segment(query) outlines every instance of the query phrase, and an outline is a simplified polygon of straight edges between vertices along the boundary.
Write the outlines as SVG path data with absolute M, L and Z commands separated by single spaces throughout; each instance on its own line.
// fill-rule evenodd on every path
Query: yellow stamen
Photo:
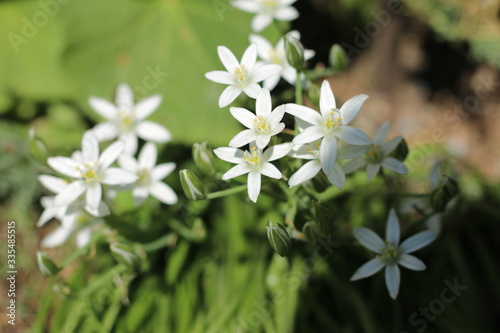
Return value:
M 234 72 L 240 82 L 244 80 L 247 76 L 247 73 L 244 65 L 240 65 L 242 66 L 237 67 Z

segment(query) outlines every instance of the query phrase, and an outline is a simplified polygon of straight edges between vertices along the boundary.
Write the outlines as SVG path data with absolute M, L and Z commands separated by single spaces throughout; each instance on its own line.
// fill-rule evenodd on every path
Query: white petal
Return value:
M 41 246 L 45 248 L 50 248 L 59 246 L 63 244 L 69 237 L 71 235 L 72 229 L 66 228 L 62 226 L 60 226 L 51 233 L 46 236 L 41 242 Z
M 293 174 L 289 179 L 289 186 L 292 187 L 300 184 L 316 176 L 321 169 L 321 165 L 319 160 L 312 160 L 306 163 Z
M 124 134 L 119 137 L 120 140 L 124 141 L 125 145 L 123 152 L 125 154 L 133 155 L 136 153 L 138 144 L 138 139 L 135 133 L 133 132 L 129 132 Z
M 406 254 L 401 254 L 398 261 L 398 264 L 412 270 L 418 271 L 425 270 L 426 266 L 421 260 L 412 255 Z
M 168 163 L 164 163 L 157 166 L 152 170 L 151 176 L 153 180 L 159 181 L 163 179 L 169 175 L 174 169 L 175 171 L 176 164 L 172 162 Z
M 116 103 L 118 107 L 125 109 L 132 109 L 134 104 L 134 99 L 133 92 L 129 85 L 122 83 L 117 88 L 116 99 Z
M 253 82 L 259 82 L 263 80 L 278 74 L 282 71 L 282 66 L 275 64 L 268 64 L 257 68 L 252 72 L 252 76 Z
M 210 80 L 217 83 L 231 85 L 235 83 L 235 79 L 234 74 L 228 72 L 222 71 L 212 71 L 205 74 L 205 77 Z
M 58 172 L 70 177 L 77 178 L 81 178 L 81 172 L 76 168 L 80 168 L 80 165 L 73 160 L 69 158 L 65 157 L 49 157 L 47 161 L 49 166 Z
M 234 86 L 227 86 L 220 96 L 219 99 L 218 104 L 219 102 L 219 107 L 222 108 L 227 106 L 230 104 L 241 94 L 242 90 L 241 88 Z
M 270 114 L 272 110 L 272 103 L 270 93 L 267 89 L 266 90 L 265 88 L 260 91 L 256 101 L 256 115 L 258 116 L 262 116 L 267 118 Z
M 61 178 L 56 177 L 49 175 L 41 175 L 37 177 L 39 178 L 38 179 L 43 186 L 49 190 L 54 193 L 58 193 L 62 191 L 67 187 L 68 183 L 67 181 Z
M 97 209 L 102 197 L 102 191 L 101 184 L 96 182 L 95 182 L 88 184 L 86 195 L 86 202 L 90 209 Z
M 323 124 L 323 119 L 321 115 L 313 109 L 297 104 L 290 103 L 285 105 L 285 112 L 286 112 L 311 124 L 317 126 Z
M 171 205 L 177 203 L 178 198 L 176 194 L 170 187 L 165 184 L 161 182 L 158 182 L 153 184 L 150 190 L 151 195 L 163 203 Z
M 256 146 L 260 149 L 264 149 L 269 143 L 271 138 L 271 135 L 266 135 L 260 134 L 255 137 L 255 142 Z M 253 141 L 252 139 L 251 141 Z
M 384 155 L 387 155 L 394 150 L 401 141 L 404 138 L 400 136 L 398 136 L 394 138 L 387 142 L 382 144 L 380 147 L 381 147 L 381 150 Z
M 263 81 L 263 87 L 271 91 L 276 87 L 280 80 L 281 76 L 280 77 L 279 73 L 268 78 Z
M 138 171 L 139 166 L 136 160 L 133 156 L 126 154 L 124 155 L 119 156 L 118 161 L 119 166 L 124 169 L 130 172 L 135 173 Z
M 337 159 L 351 159 L 358 158 L 370 148 L 370 145 L 352 145 L 345 143 L 341 144 L 339 144 L 338 147 Z
M 383 145 L 390 131 L 391 126 L 389 122 L 385 122 L 385 123 L 381 125 L 374 137 L 372 142 L 380 146 Z
M 385 279 L 387 288 L 391 297 L 391 298 L 396 299 L 397 296 L 399 291 L 400 279 L 400 271 L 398 266 L 396 265 L 388 265 L 390 266 L 386 266 L 385 273 Z
M 80 230 L 76 235 L 76 241 L 78 249 L 83 247 L 89 243 L 91 239 L 92 230 L 90 227 Z
M 118 130 L 115 124 L 114 124 L 110 122 L 105 122 L 107 123 L 102 123 L 97 125 L 91 129 L 92 135 L 99 141 L 111 140 L 117 137 L 118 135 Z
M 243 88 L 243 90 L 247 96 L 248 96 L 255 99 L 258 95 L 260 92 L 262 88 L 256 83 L 252 83 L 247 85 Z
M 252 30 L 256 32 L 260 32 L 264 29 L 271 23 L 273 19 L 271 15 L 266 14 L 262 14 L 258 13 L 253 19 L 251 23 Z
M 85 207 L 85 210 L 91 215 L 95 217 L 101 217 L 106 216 L 110 214 L 110 212 L 109 208 L 104 201 L 101 200 L 98 205 L 97 209 L 94 209 L 88 206 Z
M 241 65 L 244 66 L 247 71 L 251 71 L 255 64 L 257 57 L 257 45 L 255 44 L 251 44 L 245 51 L 242 57 L 241 61 Z
M 261 7 L 260 6 L 257 2 L 245 0 L 241 0 L 239 1 L 234 1 L 232 4 L 235 8 L 240 9 L 240 10 L 252 13 L 256 13 L 260 11 Z
M 394 209 L 391 209 L 388 217 L 386 231 L 386 239 L 390 244 L 395 246 L 399 244 L 400 236 L 400 231 L 399 222 L 398 218 Z
M 259 171 L 261 174 L 271 178 L 278 179 L 282 178 L 282 174 L 281 173 L 273 164 L 269 163 L 264 163 L 259 170 Z
M 428 229 L 435 232 L 436 232 L 437 235 L 440 232 L 441 228 L 441 221 L 440 216 L 439 214 L 435 214 L 428 218 L 425 223 Z
M 50 220 L 55 217 L 61 207 L 47 207 L 42 213 L 38 220 L 36 224 L 38 227 L 42 226 Z
M 342 118 L 342 125 L 346 125 L 353 121 L 357 117 L 364 102 L 368 99 L 367 95 L 361 94 L 363 95 L 358 95 L 353 97 L 344 103 L 341 108 L 340 111 Z
M 253 113 L 243 108 L 235 107 L 230 107 L 230 112 L 236 120 L 237 120 L 246 127 L 251 129 L 254 128 L 254 121 L 256 117 L 257 116 Z
M 169 131 L 163 126 L 153 122 L 147 121 L 143 121 L 137 126 L 136 131 L 138 136 L 147 141 L 162 143 L 170 141 L 172 137 Z
M 312 152 L 318 149 L 316 142 L 312 142 L 312 143 L 300 145 L 296 145 L 289 154 L 289 156 L 300 159 L 317 159 L 316 155 Z
M 283 7 L 278 9 L 274 15 L 276 19 L 284 21 L 291 21 L 296 19 L 299 15 L 299 13 L 295 8 L 291 7 Z
M 286 63 L 284 66 L 283 70 L 281 72 L 281 77 L 283 77 L 289 84 L 294 85 L 296 84 L 297 72 L 294 68 Z
M 229 73 L 233 73 L 238 66 L 240 65 L 238 61 L 234 55 L 227 47 L 223 46 L 218 46 L 218 49 L 217 47 L 219 57 L 224 66 Z
M 350 280 L 353 281 L 368 277 L 375 274 L 376 273 L 382 269 L 385 265 L 379 258 L 374 258 L 366 263 L 359 267 L 353 275 Z
M 347 174 L 352 172 L 366 165 L 367 163 L 365 159 L 361 157 L 360 157 L 350 161 L 343 166 L 344 173 Z
M 104 171 L 104 176 L 100 183 L 111 185 L 124 185 L 132 183 L 137 181 L 138 177 L 134 174 L 128 171 L 118 168 L 109 168 Z
M 226 172 L 222 177 L 223 180 L 226 180 L 234 178 L 250 172 L 252 171 L 252 169 L 248 164 L 244 163 L 245 164 L 239 164 L 235 166 Z
M 104 99 L 95 97 L 90 97 L 88 101 L 90 105 L 97 113 L 103 117 L 108 120 L 113 120 L 117 117 L 116 106 L 114 105 L 110 102 Z
M 321 87 L 320 96 L 320 109 L 323 116 L 324 117 L 328 116 L 331 110 L 336 108 L 336 105 L 335 98 L 329 83 L 327 80 L 324 80 Z
M 360 130 L 354 127 L 348 126 L 340 126 L 335 130 L 334 135 L 347 143 L 355 145 L 365 145 L 372 144 L 367 134 Z
M 261 36 L 255 34 L 251 34 L 249 37 L 250 42 L 257 45 L 257 51 L 260 58 L 267 61 L 270 61 L 269 54 L 269 53 L 273 48 L 273 47 L 269 42 L 268 40 Z
M 137 120 L 141 120 L 146 118 L 154 112 L 158 108 L 162 101 L 162 96 L 160 95 L 153 95 L 140 101 L 135 107 L 136 114 L 136 118 Z
M 388 169 L 400 174 L 407 174 L 408 170 L 406 166 L 402 163 L 396 159 L 392 157 L 385 157 L 382 163 L 383 166 Z
M 123 151 L 124 147 L 124 143 L 121 141 L 116 141 L 105 149 L 99 158 L 99 159 L 98 163 L 100 168 L 105 169 L 109 167 L 118 157 Z
M 82 139 L 82 150 L 83 160 L 86 162 L 94 162 L 98 160 L 99 156 L 99 149 L 98 142 L 92 133 L 88 132 L 84 135 Z
M 225 147 L 221 147 L 214 150 L 215 155 L 219 158 L 225 161 L 233 163 L 242 163 L 243 161 L 244 153 L 242 150 L 234 148 Z
M 275 145 L 265 150 L 261 158 L 263 163 L 273 161 L 278 159 L 281 158 L 289 153 L 293 147 L 293 143 L 282 143 L 284 144 Z
M 403 253 L 411 253 L 420 249 L 424 247 L 436 239 L 437 235 L 434 231 L 427 230 L 419 233 L 403 241 L 399 247 L 399 250 Z
M 84 180 L 78 180 L 71 183 L 61 192 L 55 197 L 54 202 L 54 206 L 61 206 L 68 205 L 77 199 L 86 189 L 86 184 Z
M 337 140 L 334 135 L 329 135 L 324 137 L 321 143 L 319 151 L 319 158 L 322 166 L 323 172 L 328 176 L 332 171 L 333 166 L 335 162 L 337 153 Z
M 385 245 L 384 241 L 374 232 L 370 229 L 363 227 L 358 227 L 353 230 L 353 234 L 356 239 L 364 246 L 369 249 L 377 253 L 382 253 L 381 250 Z
M 306 128 L 291 141 L 295 144 L 303 144 L 313 142 L 318 140 L 324 137 L 324 132 L 322 127 L 318 126 L 311 126 Z
M 137 207 L 141 205 L 149 195 L 149 189 L 145 187 L 137 187 L 133 189 L 132 194 L 134 202 L 134 205 Z
M 229 141 L 229 146 L 235 148 L 243 146 L 251 142 L 256 140 L 257 135 L 255 131 L 253 130 L 247 129 L 242 131 L 232 138 L 230 142 Z
M 248 174 L 247 182 L 248 182 L 247 188 L 248 186 L 248 195 L 251 200 L 255 203 L 257 200 L 260 193 L 261 183 L 261 175 L 258 171 L 253 171 Z
M 380 169 L 381 164 L 373 164 L 369 163 L 367 166 L 366 170 L 367 176 L 367 180 L 370 181 L 376 176 Z
M 342 168 L 339 164 L 335 162 L 332 171 L 327 177 L 330 182 L 335 186 L 340 189 L 341 189 L 345 186 L 346 180 L 345 175 Z
M 144 145 L 139 155 L 138 161 L 140 169 L 141 168 L 150 170 L 156 165 L 157 157 L 157 149 L 155 144 L 150 142 L 149 142 Z
M 269 124 L 278 124 L 283 118 L 285 111 L 286 108 L 285 105 L 281 105 L 277 107 L 270 113 L 270 114 L 267 119 Z

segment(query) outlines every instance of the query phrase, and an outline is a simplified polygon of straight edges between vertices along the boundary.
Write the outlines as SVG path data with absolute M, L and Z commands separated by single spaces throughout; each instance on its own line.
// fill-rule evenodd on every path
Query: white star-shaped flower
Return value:
M 176 167 L 175 163 L 165 163 L 156 165 L 157 157 L 157 149 L 154 143 L 147 143 L 142 149 L 137 160 L 133 157 L 129 155 L 121 155 L 118 160 L 120 166 L 124 169 L 135 174 L 138 178 L 136 182 L 130 185 L 133 187 L 132 193 L 135 205 L 138 206 L 150 195 L 162 202 L 171 205 L 177 203 L 178 198 L 175 192 L 169 186 L 161 181 L 170 174 Z
M 270 147 L 264 151 L 258 148 L 254 144 L 250 144 L 250 151 L 244 151 L 236 148 L 224 147 L 215 149 L 214 152 L 220 159 L 237 164 L 223 175 L 222 179 L 227 180 L 248 173 L 247 183 L 248 185 L 248 197 L 254 202 L 256 202 L 260 192 L 261 186 L 261 175 L 276 179 L 282 178 L 282 173 L 274 165 L 268 162 L 276 160 L 286 155 L 294 146 L 290 143 L 285 143 Z
M 92 129 L 93 133 L 99 141 L 104 140 L 111 140 L 117 138 L 125 142 L 125 147 L 124 152 L 128 154 L 135 154 L 138 143 L 138 137 L 148 141 L 163 143 L 171 140 L 171 133 L 163 126 L 153 122 L 144 120 L 154 112 L 162 102 L 162 97 L 158 95 L 151 96 L 135 104 L 132 90 L 127 84 L 120 84 L 117 89 L 116 96 L 116 105 L 104 99 L 90 96 L 89 101 L 90 106 L 99 114 L 107 120 L 107 122 L 99 124 Z
M 370 182 L 379 171 L 382 166 L 399 174 L 408 174 L 408 169 L 404 164 L 396 159 L 388 156 L 397 146 L 401 142 L 402 137 L 398 136 L 387 142 L 385 142 L 390 130 L 390 123 L 386 122 L 379 128 L 373 139 L 370 147 L 364 156 L 349 161 L 344 167 L 344 173 L 350 173 L 366 165 L 367 178 Z
M 71 158 L 63 157 L 52 157 L 48 159 L 48 164 L 55 170 L 66 176 L 73 178 L 74 180 L 54 197 L 54 205 L 57 206 L 69 205 L 76 200 L 86 191 L 86 196 L 85 200 L 86 204 L 90 209 L 97 210 L 102 197 L 102 189 L 101 184 L 112 185 L 124 185 L 129 184 L 137 180 L 137 176 L 130 172 L 119 168 L 109 167 L 122 152 L 124 148 L 124 143 L 120 141 L 115 142 L 105 149 L 99 157 L 99 148 L 97 140 L 91 133 L 86 133 L 82 140 L 82 152 L 78 151 L 73 154 Z
M 231 114 L 241 123 L 248 128 L 239 133 L 230 141 L 229 146 L 234 147 L 240 147 L 249 143 L 255 141 L 258 148 L 263 149 L 269 144 L 271 137 L 279 133 L 285 128 L 285 124 L 280 122 L 284 116 L 285 110 L 284 105 L 278 107 L 272 111 L 272 103 L 270 94 L 268 90 L 264 88 L 259 94 L 256 101 L 256 112 L 255 114 L 243 108 L 231 107 L 230 110 Z
M 222 93 L 219 99 L 219 107 L 222 108 L 230 104 L 243 92 L 248 96 L 255 99 L 262 88 L 257 83 L 279 73 L 283 67 L 274 64 L 259 66 L 255 66 L 257 57 L 257 47 L 254 43 L 248 47 L 244 53 L 240 63 L 229 49 L 223 46 L 218 46 L 218 54 L 220 59 L 227 71 L 212 71 L 205 74 L 206 78 L 214 82 L 229 85 Z
M 336 108 L 335 98 L 328 82 L 325 80 L 321 86 L 320 99 L 320 109 L 321 113 L 307 107 L 295 104 L 286 104 L 286 112 L 312 125 L 306 128 L 293 139 L 293 144 L 305 144 L 318 140 L 322 138 L 319 150 L 319 159 L 324 172 L 327 176 L 332 172 L 336 158 L 337 152 L 337 138 L 342 140 L 352 145 L 366 145 L 371 143 L 369 137 L 362 131 L 358 129 L 347 125 L 356 118 L 364 101 L 369 97 L 366 95 L 359 95 L 350 99 L 339 109 Z
M 353 229 L 354 236 L 362 245 L 375 252 L 377 256 L 363 265 L 355 272 L 351 278 L 352 281 L 368 277 L 376 273 L 385 266 L 385 280 L 390 296 L 394 299 L 398 296 L 400 281 L 400 271 L 398 265 L 417 271 L 424 270 L 426 267 L 422 261 L 414 256 L 409 254 L 420 249 L 435 240 L 437 236 L 436 232 L 428 230 L 418 233 L 399 244 L 400 240 L 400 231 L 399 222 L 395 212 L 392 208 L 387 221 L 386 236 L 385 242 L 374 232 L 367 228 L 362 227 Z
M 283 77 L 290 85 L 295 85 L 296 81 L 297 73 L 296 69 L 291 66 L 286 59 L 284 38 L 280 39 L 274 48 L 269 41 L 263 37 L 258 35 L 253 34 L 249 36 L 250 42 L 257 45 L 257 51 L 259 56 L 262 61 L 257 62 L 257 65 L 266 64 L 277 64 L 282 66 L 282 71 L 273 76 L 268 78 L 263 81 L 263 87 L 271 91 L 276 87 L 281 77 Z M 315 53 L 314 51 L 305 49 L 304 52 L 304 58 L 306 61 L 313 57 Z M 300 33 L 297 31 L 291 31 L 290 34 L 297 39 L 300 40 Z M 302 78 L 305 76 L 302 72 Z
M 252 21 L 251 26 L 254 31 L 259 32 L 266 28 L 274 19 L 282 21 L 291 21 L 297 18 L 299 14 L 295 8 L 291 6 L 297 0 L 237 0 L 233 2 L 233 6 L 243 11 L 257 14 Z

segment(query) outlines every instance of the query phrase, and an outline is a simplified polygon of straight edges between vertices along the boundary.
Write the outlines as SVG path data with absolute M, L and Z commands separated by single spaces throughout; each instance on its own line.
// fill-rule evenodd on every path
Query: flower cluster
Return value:
M 154 112 L 160 104 L 162 99 L 159 95 L 151 96 L 134 105 L 133 92 L 128 85 L 122 84 L 117 88 L 116 105 L 101 98 L 91 97 L 89 103 L 93 109 L 107 120 L 88 131 L 82 137 L 81 150 L 76 151 L 69 157 L 58 156 L 48 158 L 47 163 L 60 177 L 49 175 L 40 175 L 38 178 L 42 185 L 55 195 L 42 198 L 41 202 L 44 210 L 37 223 L 39 227 L 56 217 L 62 225 L 43 239 L 42 243 L 43 247 L 53 247 L 61 245 L 72 235 L 76 234 L 77 245 L 81 247 L 88 243 L 93 227 L 103 223 L 103 217 L 111 213 L 106 201 L 112 197 L 111 193 L 118 191 L 131 190 L 135 204 L 139 205 L 150 195 L 167 204 L 176 204 L 177 196 L 173 190 L 161 180 L 175 169 L 175 163 L 167 163 L 156 165 L 157 157 L 157 148 L 153 142 L 168 142 L 171 138 L 169 131 L 162 126 L 144 119 Z M 137 151 L 138 137 L 151 142 L 146 143 L 140 152 L 137 161 L 133 156 Z M 116 139 L 100 154 L 99 141 Z

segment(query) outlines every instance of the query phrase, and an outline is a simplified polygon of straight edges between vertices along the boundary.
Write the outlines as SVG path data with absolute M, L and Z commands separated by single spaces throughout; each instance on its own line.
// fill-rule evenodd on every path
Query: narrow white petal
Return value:
M 435 214 L 428 218 L 425 223 L 428 229 L 435 232 L 437 234 L 440 232 L 441 228 L 441 221 L 440 216 L 439 214 Z
M 264 149 L 269 143 L 271 138 L 271 135 L 268 135 L 260 134 L 255 137 L 255 142 L 256 146 L 260 149 Z M 252 141 L 254 140 L 251 140 L 248 142 Z
M 274 125 L 279 123 L 283 118 L 285 111 L 286 108 L 285 105 L 281 105 L 277 107 L 270 113 L 270 114 L 267 119 L 269 123 Z
M 328 81 L 324 80 L 321 86 L 320 97 L 320 109 L 323 116 L 324 117 L 328 116 L 331 110 L 336 108 L 336 105 L 335 98 L 330 85 Z
M 78 180 L 71 183 L 61 192 L 55 197 L 54 202 L 54 206 L 63 206 L 68 205 L 77 199 L 86 189 L 86 184 L 84 180 Z
M 269 61 L 270 60 L 269 55 L 270 51 L 274 48 L 273 47 L 268 40 L 261 36 L 255 34 L 251 34 L 249 37 L 250 42 L 257 45 L 257 51 L 260 58 L 264 60 Z
M 398 264 L 412 270 L 418 271 L 425 270 L 426 266 L 421 260 L 412 255 L 406 254 L 401 254 L 398 261 Z
M 400 271 L 398 266 L 396 265 L 390 265 L 385 267 L 385 279 L 387 288 L 391 297 L 391 298 L 396 299 L 397 296 L 399 291 L 400 279 Z
M 125 145 L 123 152 L 124 154 L 135 155 L 136 151 L 137 151 L 138 141 L 137 135 L 133 132 L 129 132 L 124 134 L 119 137 L 120 140 L 124 141 Z
M 105 169 L 109 167 L 118 157 L 123 152 L 125 144 L 121 141 L 116 141 L 105 149 L 99 158 L 99 159 L 98 163 L 100 168 Z
M 282 7 L 276 11 L 274 15 L 276 19 L 284 21 L 291 21 L 296 19 L 299 15 L 299 13 L 295 8 L 291 7 Z
M 152 179 L 159 181 L 163 179 L 169 175 L 174 169 L 175 171 L 176 164 L 172 162 L 168 163 L 165 163 L 158 165 L 152 170 L 151 175 Z
M 250 172 L 253 170 L 248 164 L 244 163 L 235 166 L 226 172 L 222 177 L 223 180 L 226 180 L 234 178 Z
M 149 142 L 144 145 L 144 146 L 141 151 L 138 158 L 138 163 L 140 168 L 151 170 L 156 164 L 157 158 L 157 149 L 155 144 L 150 142 Z
M 295 69 L 287 63 L 283 65 L 285 66 L 281 72 L 281 77 L 283 77 L 289 84 L 294 85 L 296 84 L 297 73 Z
M 267 14 L 262 14 L 258 13 L 253 19 L 251 23 L 252 30 L 256 32 L 260 32 L 266 28 L 272 21 L 273 19 L 271 15 Z
M 344 173 L 347 174 L 352 172 L 366 165 L 367 163 L 365 159 L 361 157 L 360 157 L 350 161 L 343 166 Z
M 241 10 L 252 13 L 256 13 L 260 11 L 261 9 L 260 5 L 257 2 L 245 0 L 241 0 L 239 1 L 235 1 L 231 4 L 236 8 Z
M 353 97 L 344 103 L 340 109 L 340 111 L 342 118 L 342 125 L 346 125 L 353 121 L 357 117 L 364 102 L 368 99 L 367 95 L 361 94 L 363 95 L 358 95 Z
M 241 88 L 234 86 L 229 86 L 224 89 L 224 90 L 220 96 L 219 99 L 218 104 L 219 102 L 219 107 L 222 108 L 227 106 L 230 104 L 241 94 L 242 90 Z
M 344 187 L 346 182 L 345 173 L 344 173 L 342 168 L 339 164 L 335 162 L 332 171 L 327 177 L 330 182 L 335 186 L 340 189 Z
M 86 162 L 94 162 L 98 160 L 99 156 L 99 148 L 97 139 L 94 136 L 91 132 L 86 132 L 88 133 L 84 135 L 82 139 L 82 150 L 83 160 Z
M 248 96 L 254 99 L 256 99 L 261 90 L 262 89 L 260 85 L 256 83 L 250 83 L 243 88 L 244 93 Z
M 405 254 L 411 253 L 420 249 L 424 247 L 429 244 L 436 239 L 437 235 L 434 231 L 427 230 L 419 233 L 403 241 L 399 247 L 399 250 L 403 253 L 407 253 Z
M 353 230 L 353 234 L 356 239 L 364 246 L 369 249 L 377 253 L 382 254 L 381 250 L 385 245 L 384 241 L 374 232 L 370 229 L 363 227 L 358 227 Z
M 61 207 L 47 207 L 42 213 L 38 220 L 36 224 L 38 227 L 42 226 L 55 217 L 58 212 L 60 208 Z
M 147 121 L 142 121 L 136 128 L 137 135 L 141 138 L 145 140 L 154 142 L 163 143 L 170 141 L 172 137 L 171 133 L 163 126 L 153 122 Z
M 321 169 L 321 165 L 319 160 L 312 160 L 307 162 L 292 175 L 289 180 L 289 186 L 292 187 L 300 184 L 316 176 Z
M 135 173 L 138 171 L 139 165 L 137 161 L 133 156 L 126 154 L 124 155 L 119 156 L 118 160 L 118 164 L 121 168 L 130 172 Z
M 310 108 L 296 104 L 290 103 L 285 105 L 285 112 L 290 114 L 307 122 L 313 125 L 323 125 L 323 119 L 321 115 L 316 111 Z
M 251 200 L 255 203 L 257 200 L 260 193 L 261 185 L 261 175 L 258 171 L 253 171 L 248 174 L 248 175 L 247 181 L 248 195 Z
M 118 135 L 118 130 L 115 124 L 110 122 L 105 122 L 107 123 L 102 123 L 97 125 L 90 130 L 92 134 L 98 141 L 102 141 L 111 140 L 117 137 Z
M 225 161 L 233 163 L 242 163 L 243 161 L 244 153 L 242 150 L 234 148 L 226 147 L 221 147 L 214 150 L 215 155 L 219 158 Z
M 136 115 L 136 119 L 141 120 L 146 118 L 154 112 L 158 108 L 162 101 L 162 96 L 160 95 L 154 95 L 144 99 L 138 103 L 137 103 L 135 107 Z
M 95 97 L 90 97 L 88 101 L 90 105 L 97 113 L 103 117 L 108 120 L 113 120 L 117 117 L 116 106 L 110 102 L 104 99 Z
M 278 159 L 281 158 L 289 153 L 293 147 L 293 143 L 282 143 L 284 144 L 275 145 L 266 149 L 262 155 L 262 159 L 261 157 L 263 163 L 273 161 Z
M 90 241 L 91 240 L 92 228 L 88 227 L 81 230 L 76 234 L 76 239 L 77 247 L 80 248 L 81 248 L 88 244 Z
M 373 139 L 373 143 L 378 145 L 381 146 L 383 145 L 390 131 L 391 126 L 389 122 L 386 122 L 380 126 Z
M 150 190 L 151 195 L 153 196 L 160 201 L 166 204 L 172 205 L 176 203 L 178 199 L 176 194 L 170 187 L 165 184 L 161 182 L 158 182 L 153 184 Z
M 67 176 L 75 178 L 81 178 L 81 172 L 76 168 L 80 168 L 80 165 L 73 160 L 69 158 L 65 157 L 49 157 L 47 161 L 49 166 L 58 172 Z
M 39 178 L 38 179 L 43 186 L 49 190 L 54 193 L 58 193 L 62 191 L 67 187 L 68 183 L 67 181 L 61 178 L 56 177 L 49 175 L 41 175 L 37 177 Z
M 383 166 L 388 169 L 400 174 L 405 174 L 409 173 L 407 168 L 403 163 L 392 157 L 385 157 L 382 163 Z
M 398 218 L 394 209 L 391 209 L 388 217 L 386 231 L 386 240 L 392 245 L 396 246 L 399 244 L 400 236 L 400 231 L 399 222 Z
M 282 174 L 281 173 L 277 168 L 277 167 L 270 163 L 264 163 L 259 170 L 260 173 L 270 178 L 278 179 L 282 178 Z
M 334 135 L 329 135 L 324 137 L 321 143 L 319 151 L 319 157 L 322 167 L 324 174 L 328 175 L 332 172 L 333 166 L 335 162 L 337 153 L 337 140 Z
M 228 72 L 222 71 L 212 71 L 205 74 L 205 77 L 210 80 L 217 83 L 231 85 L 235 83 L 235 79 L 234 74 Z
M 129 85 L 122 83 L 117 88 L 116 98 L 116 102 L 117 106 L 118 106 L 125 109 L 132 109 L 134 104 L 134 97 L 133 92 Z
M 230 112 L 236 120 L 237 120 L 246 127 L 251 129 L 254 128 L 254 121 L 256 117 L 256 115 L 246 109 L 238 107 L 230 107 Z
M 109 208 L 105 202 L 101 200 L 99 203 L 97 208 L 95 209 L 92 208 L 88 206 L 85 207 L 85 210 L 91 215 L 95 217 L 101 217 L 106 216 L 110 214 L 110 212 Z
M 311 126 L 306 128 L 300 133 L 292 140 L 294 144 L 304 144 L 316 141 L 324 137 L 324 131 L 322 127 L 318 126 Z
M 347 143 L 355 145 L 365 145 L 372 144 L 367 134 L 360 130 L 354 127 L 348 126 L 340 126 L 335 130 L 334 135 Z
M 51 248 L 59 246 L 63 244 L 68 239 L 72 232 L 72 229 L 66 228 L 62 226 L 60 226 L 44 238 L 41 243 L 41 246 L 45 248 Z
M 229 73 L 233 73 L 238 66 L 240 65 L 238 61 L 234 55 L 227 47 L 223 46 L 220 46 L 217 48 L 219 57 L 224 66 Z
M 317 150 L 318 148 L 319 147 L 315 144 L 318 143 L 319 145 L 319 142 L 312 142 L 312 143 L 300 145 L 295 145 L 292 150 L 289 154 L 289 156 L 300 159 L 317 159 L 316 155 L 313 152 L 313 150 Z M 318 162 L 319 164 L 319 159 Z
M 298 0 L 280 0 L 280 4 L 283 6 L 289 6 L 297 1 Z M 295 38 L 301 39 L 300 38 L 300 33 L 299 35 L 298 31 L 292 31 L 292 34 L 293 32 L 296 36 L 298 33 L 298 37 Z
M 257 45 L 255 44 L 251 44 L 245 51 L 242 57 L 241 61 L 241 65 L 245 66 L 245 67 L 247 71 L 251 71 L 255 64 L 257 57 Z
M 339 144 L 338 148 L 337 159 L 351 159 L 358 158 L 370 148 L 370 145 L 353 145 L 345 143 L 341 144 Z
M 385 143 L 384 143 L 380 146 L 381 148 L 382 153 L 385 155 L 387 155 L 394 150 L 401 141 L 403 138 L 402 136 L 398 136 L 396 137 Z
M 138 177 L 134 174 L 128 171 L 118 168 L 109 168 L 104 171 L 104 175 L 101 183 L 109 185 L 124 185 L 132 183 L 137 181 Z
M 137 187 L 133 189 L 132 194 L 134 202 L 134 205 L 137 207 L 141 205 L 149 195 L 149 189 L 145 187 Z
M 304 49 L 304 58 L 306 61 L 314 57 L 315 55 L 315 51 L 306 49 L 305 51 Z
M 353 275 L 350 280 L 353 281 L 357 280 L 371 276 L 375 274 L 382 269 L 385 265 L 379 258 L 374 258 L 366 263 L 359 267 Z
M 268 90 L 264 88 L 260 91 L 258 96 L 256 100 L 256 115 L 258 116 L 262 116 L 267 118 L 270 114 L 272 110 L 272 103 L 270 93 Z
M 235 148 L 240 147 L 249 143 L 256 140 L 257 135 L 255 131 L 256 130 L 246 129 L 237 134 L 229 143 L 229 146 Z
M 252 72 L 252 76 L 253 82 L 259 82 L 263 80 L 278 74 L 282 71 L 282 66 L 275 64 L 268 64 L 257 68 Z
M 367 180 L 370 181 L 377 175 L 380 169 L 381 165 L 379 164 L 373 164 L 369 163 L 367 166 L 366 170 L 367 176 Z
M 88 184 L 86 195 L 86 202 L 90 209 L 97 209 L 102 197 L 102 191 L 101 184 L 96 182 L 95 182 Z
M 263 87 L 271 91 L 276 87 L 280 80 L 281 76 L 280 77 L 279 73 L 268 78 L 263 81 Z

